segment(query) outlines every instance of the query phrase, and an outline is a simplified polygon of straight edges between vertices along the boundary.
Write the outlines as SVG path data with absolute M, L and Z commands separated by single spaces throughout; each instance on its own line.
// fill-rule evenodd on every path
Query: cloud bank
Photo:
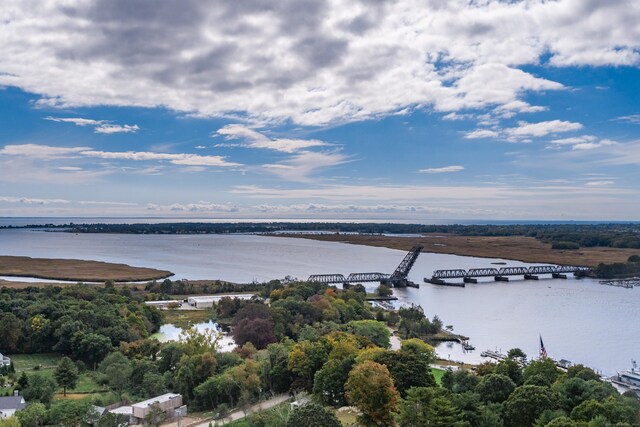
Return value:
M 234 117 L 255 122 L 292 121 L 306 126 L 362 120 L 422 108 L 450 112 L 496 106 L 502 114 L 542 111 L 545 107 L 529 105 L 522 99 L 527 93 L 563 89 L 563 84 L 536 76 L 524 67 L 543 63 L 554 67 L 640 64 L 640 10 L 634 0 L 557 0 L 502 1 L 432 0 L 284 0 L 272 3 L 256 0 L 220 2 L 196 0 L 132 0 L 62 1 L 8 0 L 3 3 L 0 30 L 0 85 L 13 86 L 42 96 L 37 105 L 49 107 L 123 106 L 164 107 L 180 112 L 207 117 Z M 134 132 L 135 128 L 101 123 L 95 129 L 99 133 Z

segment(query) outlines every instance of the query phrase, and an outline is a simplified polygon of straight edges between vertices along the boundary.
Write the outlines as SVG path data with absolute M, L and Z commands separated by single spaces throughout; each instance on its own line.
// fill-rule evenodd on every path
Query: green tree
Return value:
M 500 374 L 490 374 L 481 378 L 475 390 L 483 401 L 489 402 L 500 403 L 504 402 L 515 389 L 516 385 L 508 376 Z
M 389 330 L 384 323 L 373 320 L 355 320 L 348 323 L 349 327 L 355 335 L 362 336 L 369 339 L 376 345 L 385 349 L 390 346 L 390 334 Z
M 390 287 L 383 284 L 380 284 L 376 289 L 376 294 L 380 297 L 388 297 L 392 295 L 393 295 L 393 291 Z
M 313 379 L 315 374 L 324 364 L 328 358 L 328 353 L 323 343 L 319 341 L 314 342 L 306 341 L 301 341 L 296 344 L 288 354 L 288 369 L 300 378 L 302 384 L 307 390 L 311 390 L 313 385 Z
M 575 407 L 571 412 L 571 419 L 578 421 L 589 421 L 598 416 L 602 416 L 607 417 L 607 412 L 603 404 L 595 400 L 586 400 L 580 404 Z
M 53 402 L 48 412 L 49 422 L 52 424 L 60 425 L 64 427 L 76 427 L 81 424 L 87 424 L 88 419 L 92 417 L 94 411 L 90 401 L 84 400 L 78 400 L 66 399 Z
M 409 390 L 406 398 L 400 404 L 398 418 L 398 422 L 401 427 L 434 426 L 435 427 L 448 427 L 455 426 L 460 420 L 460 414 L 451 401 L 449 393 L 445 390 L 431 387 L 416 387 Z
M 393 425 L 393 417 L 391 413 L 395 411 L 399 398 L 399 394 L 394 386 L 392 378 L 387 367 L 372 361 L 364 361 L 354 367 L 349 374 L 345 389 L 349 403 L 359 408 L 362 412 L 362 418 L 365 423 L 372 423 L 383 426 L 389 425 Z
M 28 377 L 28 386 L 21 392 L 26 401 L 35 401 L 47 404 L 51 403 L 56 388 L 56 384 L 52 378 L 43 374 L 33 374 Z
M 98 363 L 103 360 L 105 356 L 113 350 L 113 347 L 110 339 L 102 334 L 94 333 L 77 333 L 73 338 L 72 346 L 76 357 L 87 362 L 95 369 Z
M 145 427 L 157 427 L 161 425 L 166 419 L 166 413 L 156 405 L 152 405 L 148 413 L 144 419 L 144 423 Z
M 0 427 L 21 427 L 21 425 L 19 419 L 14 416 L 4 419 L 0 419 Z
M 479 382 L 478 376 L 469 371 L 465 370 L 451 371 L 453 370 L 447 369 L 442 378 L 442 386 L 454 393 L 461 393 L 469 391 L 474 391 Z
M 39 427 L 43 426 L 45 420 L 47 415 L 47 411 L 45 405 L 39 402 L 35 402 L 30 404 L 24 409 L 15 413 L 19 420 L 22 427 Z
M 74 388 L 78 379 L 79 375 L 78 370 L 76 366 L 71 359 L 67 357 L 63 357 L 60 361 L 54 373 L 54 377 L 59 386 L 63 386 L 63 395 L 66 396 L 66 392 L 67 388 Z
M 523 378 L 525 382 L 532 380 L 534 378 L 542 379 L 546 385 L 550 386 L 558 379 L 562 372 L 558 369 L 553 360 L 546 358 L 545 359 L 535 360 L 530 363 L 523 371 Z
M 546 424 L 546 426 L 544 427 L 578 427 L 578 425 L 574 421 L 569 418 L 562 416 L 564 417 L 559 417 Z
M 544 387 L 531 385 L 525 385 L 516 389 L 509 397 L 504 405 L 504 410 L 505 420 L 508 426 L 517 427 L 526 427 L 531 426 L 541 413 L 548 409 L 555 409 L 556 405 L 556 400 L 555 396 L 548 387 Z
M 341 427 L 341 424 L 333 413 L 327 410 L 320 405 L 313 403 L 309 403 L 294 410 L 290 414 L 284 427 L 297 427 L 301 426 L 310 427 Z
M 387 351 L 377 356 L 374 360 L 378 363 L 384 364 L 388 369 L 394 381 L 395 386 L 402 396 L 406 396 L 406 391 L 412 387 L 429 387 L 437 385 L 435 379 L 431 372 L 427 357 L 412 352 L 402 351 Z
M 355 361 L 354 357 L 349 357 L 342 360 L 334 359 L 329 360 L 315 375 L 313 391 L 324 404 L 338 407 L 346 405 L 346 399 L 344 387 Z
M 523 381 L 523 377 L 522 370 L 518 363 L 511 359 L 504 359 L 498 363 L 495 367 L 493 372 L 496 374 L 500 374 L 508 376 L 516 385 L 521 385 Z
M 9 312 L 0 314 L 0 337 L 2 337 L 2 341 L 0 344 L 0 350 L 5 351 L 15 351 L 18 347 L 20 341 L 22 337 L 22 330 L 23 322 L 12 313 Z

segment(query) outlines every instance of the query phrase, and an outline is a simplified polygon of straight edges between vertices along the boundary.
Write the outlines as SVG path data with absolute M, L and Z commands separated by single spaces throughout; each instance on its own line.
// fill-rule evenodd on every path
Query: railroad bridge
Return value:
M 410 250 L 392 274 L 386 274 L 378 272 L 360 273 L 351 273 L 346 277 L 342 274 L 321 274 L 308 276 L 308 282 L 312 282 L 330 284 L 345 284 L 371 282 L 377 282 L 395 287 L 418 287 L 418 285 L 408 280 L 407 276 L 424 246 L 417 245 Z
M 477 278 L 493 277 L 495 281 L 509 281 L 509 276 L 522 276 L 527 280 L 537 280 L 541 274 L 549 274 L 554 278 L 567 278 L 566 274 L 570 272 L 574 274 L 590 270 L 590 267 L 542 265 L 543 266 L 520 267 L 488 268 L 480 268 L 465 270 L 461 269 L 439 270 L 434 271 L 433 276 L 429 279 L 425 278 L 425 282 L 437 284 L 444 284 L 446 279 L 462 279 L 466 283 L 477 283 Z

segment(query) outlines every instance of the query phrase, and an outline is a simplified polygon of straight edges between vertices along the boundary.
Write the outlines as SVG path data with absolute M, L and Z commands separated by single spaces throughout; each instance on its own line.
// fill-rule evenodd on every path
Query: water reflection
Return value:
M 172 324 L 165 324 L 160 327 L 160 331 L 153 335 L 153 338 L 157 339 L 162 342 L 175 341 L 179 341 L 183 329 Z M 223 336 L 218 345 L 220 351 L 225 352 L 233 350 L 236 346 L 232 337 L 223 332 Z M 214 330 L 222 332 L 219 327 L 218 324 L 210 320 L 211 321 L 194 324 L 193 326 L 198 332 L 203 332 L 207 329 Z

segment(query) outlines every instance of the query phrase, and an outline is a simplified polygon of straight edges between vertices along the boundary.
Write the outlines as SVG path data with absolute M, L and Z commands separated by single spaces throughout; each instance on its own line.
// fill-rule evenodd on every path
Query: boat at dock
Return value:
M 609 378 L 610 382 L 626 391 L 630 390 L 636 392 L 640 397 L 640 370 L 638 370 L 636 361 L 632 361 L 632 368 Z

